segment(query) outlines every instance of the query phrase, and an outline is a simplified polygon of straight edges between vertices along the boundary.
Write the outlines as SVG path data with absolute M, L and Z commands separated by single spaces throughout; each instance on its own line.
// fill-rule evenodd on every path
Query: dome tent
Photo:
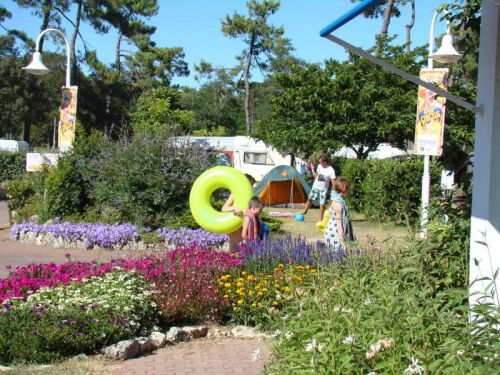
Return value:
M 266 174 L 258 184 L 254 188 L 255 194 L 261 198 L 265 203 L 267 205 L 292 204 L 301 204 L 306 202 L 310 191 L 310 187 L 301 174 L 293 167 L 285 165 L 281 165 L 274 168 Z

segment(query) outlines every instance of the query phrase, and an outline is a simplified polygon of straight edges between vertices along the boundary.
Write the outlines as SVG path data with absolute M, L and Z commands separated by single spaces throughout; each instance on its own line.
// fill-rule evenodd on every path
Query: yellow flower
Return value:
M 235 284 L 239 287 L 240 287 L 244 284 L 240 281 L 239 281 Z
M 253 296 L 254 293 L 251 289 L 248 293 L 249 296 Z
M 248 272 L 244 271 L 243 270 L 242 275 L 246 275 L 247 273 Z
M 278 302 L 277 301 L 273 301 L 272 304 L 274 305 L 278 305 Z
M 244 301 L 241 299 L 237 301 L 238 306 L 239 305 L 242 305 Z
M 254 308 L 258 305 L 256 303 L 252 303 L 251 307 Z
M 224 286 L 225 288 L 229 288 L 233 285 L 230 283 L 225 283 Z
M 238 311 L 239 309 L 239 307 L 235 307 L 237 306 L 233 307 L 233 311 Z
M 226 293 L 223 297 L 224 299 L 228 299 L 229 297 Z
M 284 264 L 280 264 L 282 263 L 278 264 L 279 269 L 280 268 L 284 268 Z

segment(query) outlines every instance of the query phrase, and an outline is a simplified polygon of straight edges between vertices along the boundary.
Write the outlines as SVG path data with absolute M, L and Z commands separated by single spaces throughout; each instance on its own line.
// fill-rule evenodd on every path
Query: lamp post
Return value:
M 440 11 L 436 11 L 433 16 L 431 23 L 429 46 L 428 69 L 433 70 L 433 60 L 443 63 L 457 62 L 462 56 L 459 52 L 457 52 L 453 46 L 450 25 L 449 21 L 447 21 L 447 26 L 446 33 L 442 40 L 442 45 L 434 54 L 434 30 L 437 17 Z M 430 155 L 426 154 L 424 157 L 424 165 L 422 181 L 422 198 L 421 236 L 425 238 L 427 234 L 427 230 L 426 226 L 428 222 L 429 212 L 430 180 Z
M 62 99 L 60 109 L 59 133 L 58 143 L 60 151 L 64 152 L 70 149 L 75 136 L 76 115 L 77 93 L 77 86 L 71 87 L 71 48 L 68 40 L 65 34 L 57 29 L 50 28 L 42 31 L 38 36 L 36 43 L 36 47 L 32 61 L 28 66 L 21 68 L 31 74 L 38 75 L 42 75 L 47 73 L 51 70 L 45 66 L 42 61 L 42 57 L 39 48 L 40 42 L 46 33 L 53 32 L 59 35 L 64 39 L 66 46 L 66 78 L 65 85 L 62 90 Z
M 71 63 L 70 54 L 71 50 L 69 42 L 65 34 L 59 30 L 50 28 L 42 31 L 39 35 L 36 41 L 36 46 L 35 51 L 33 55 L 32 62 L 28 66 L 21 68 L 31 74 L 38 75 L 43 75 L 48 73 L 51 70 L 45 66 L 42 61 L 41 53 L 39 51 L 39 45 L 42 38 L 46 33 L 50 32 L 54 32 L 61 36 L 64 40 L 66 45 L 66 55 L 67 59 L 66 68 L 66 78 L 65 87 L 71 87 L 70 80 Z

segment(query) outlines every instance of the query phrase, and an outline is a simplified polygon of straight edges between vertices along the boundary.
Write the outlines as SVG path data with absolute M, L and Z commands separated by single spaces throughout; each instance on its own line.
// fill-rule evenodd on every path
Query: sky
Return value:
M 243 40 L 227 38 L 221 32 L 221 21 L 227 15 L 231 15 L 236 12 L 247 16 L 246 0 L 159 0 L 160 8 L 158 14 L 150 19 L 149 23 L 157 27 L 152 38 L 159 47 L 182 47 L 191 73 L 189 77 L 175 77 L 173 84 L 195 87 L 200 86 L 194 79 L 194 65 L 204 59 L 214 66 L 228 68 L 236 65 L 236 57 L 244 48 Z M 319 31 L 355 6 L 350 0 L 282 0 L 280 8 L 277 13 L 268 19 L 273 26 L 283 26 L 285 30 L 284 36 L 290 39 L 295 49 L 294 55 L 311 63 L 318 63 L 330 58 L 343 60 L 347 57 L 344 49 L 319 35 Z M 366 49 L 373 46 L 376 34 L 380 31 L 383 19 L 366 19 L 361 15 L 332 34 L 356 46 Z M 413 46 L 421 46 L 429 42 L 430 25 L 433 12 L 445 1 L 417 0 L 415 25 L 412 31 Z M 111 32 L 104 35 L 98 35 L 87 25 L 83 25 L 82 32 L 89 48 L 97 51 L 98 58 L 105 63 L 113 63 L 117 33 Z M 4 27 L 21 29 L 34 39 L 39 35 L 41 19 L 31 14 L 31 10 L 18 8 L 13 1 L 4 4 L 14 16 L 4 23 Z M 406 30 L 405 25 L 410 19 L 410 5 L 402 9 L 401 17 L 392 20 L 388 33 L 398 35 L 396 42 L 400 44 L 404 43 Z M 64 52 L 63 47 L 46 42 L 44 50 Z M 440 36 L 445 30 L 445 21 L 437 21 L 435 34 Z M 71 37 L 72 27 L 66 20 L 63 24 L 67 37 Z M 78 39 L 77 46 L 77 55 L 83 52 L 83 43 Z

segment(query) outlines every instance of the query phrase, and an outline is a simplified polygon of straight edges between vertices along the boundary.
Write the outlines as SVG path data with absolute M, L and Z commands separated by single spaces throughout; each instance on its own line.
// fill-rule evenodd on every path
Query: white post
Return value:
M 427 228 L 429 213 L 430 187 L 430 155 L 424 155 L 424 166 L 422 180 L 421 211 L 421 226 L 420 224 L 421 232 L 420 231 L 421 237 L 425 238 L 427 235 Z M 431 23 L 430 32 L 429 46 L 428 69 L 433 69 L 433 60 L 431 56 L 433 54 L 434 46 L 434 30 L 437 17 L 439 12 L 437 10 L 433 16 Z
M 470 291 L 469 300 L 470 306 L 479 303 L 484 294 L 492 291 L 492 287 L 496 287 L 496 283 L 492 284 L 494 273 L 500 269 L 500 154 L 499 148 L 500 142 L 500 6 L 491 0 L 483 0 L 482 5 L 477 104 L 483 107 L 483 112 L 476 115 L 473 179 L 469 280 Z M 491 302 L 500 306 L 498 288 L 494 297 L 480 302 Z
M 65 34 L 59 30 L 57 29 L 49 28 L 44 30 L 39 34 L 39 35 L 36 42 L 36 47 L 35 51 L 39 53 L 39 45 L 42 38 L 47 32 L 54 32 L 60 35 L 64 39 L 66 46 L 66 56 L 67 60 L 66 65 L 66 86 L 64 87 L 71 87 L 70 74 L 71 69 L 70 46 L 69 42 Z

